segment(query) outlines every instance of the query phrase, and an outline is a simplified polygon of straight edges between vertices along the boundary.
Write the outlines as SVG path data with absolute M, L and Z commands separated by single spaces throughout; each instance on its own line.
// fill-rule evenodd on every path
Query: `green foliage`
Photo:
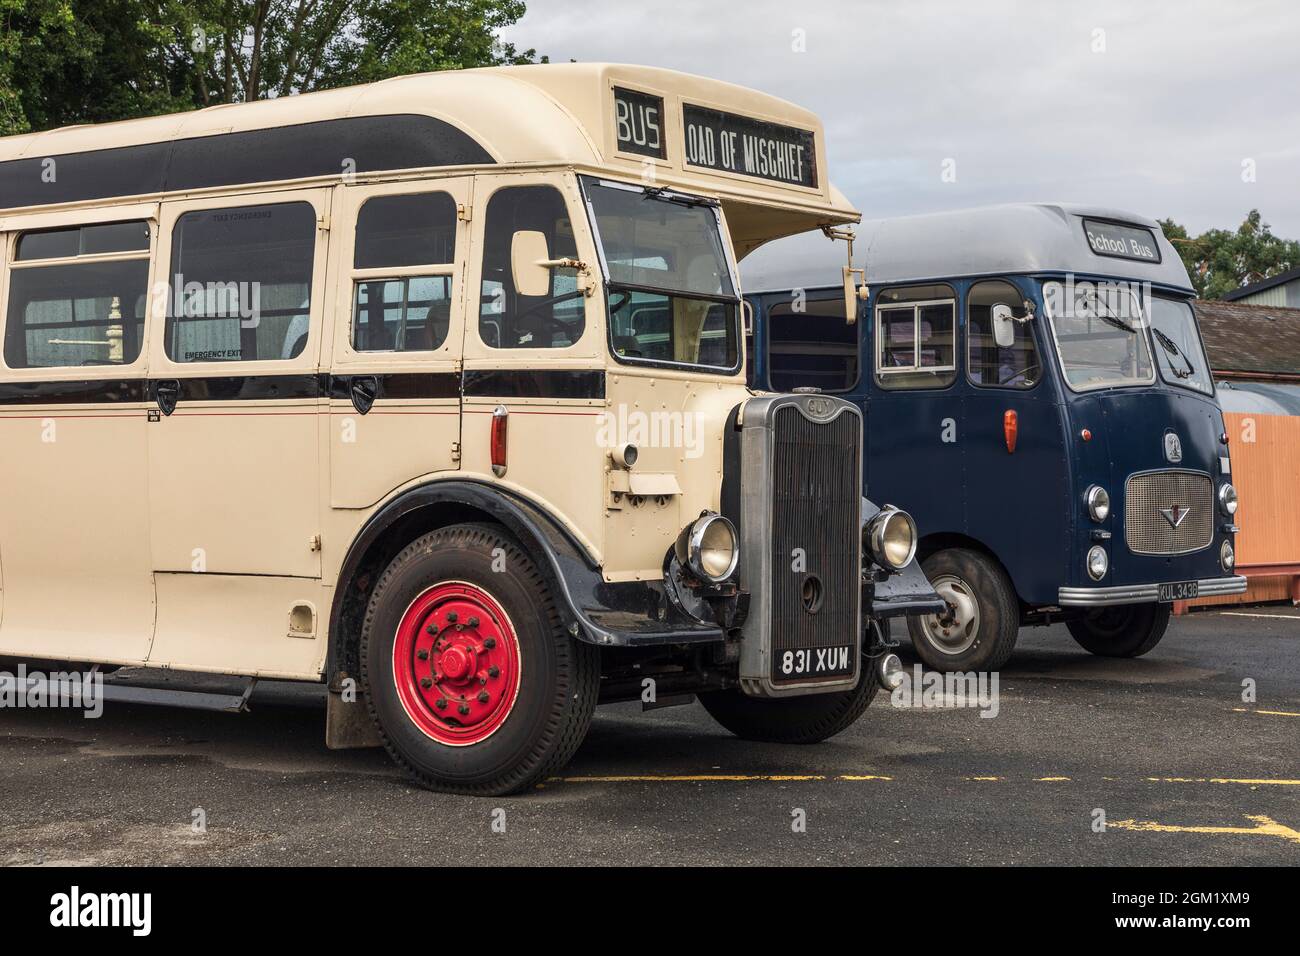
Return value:
M 0 0 L 0 135 L 78 123 L 101 122 L 363 83 L 408 73 L 536 61 L 536 53 L 497 41 L 497 31 L 517 21 L 525 12 L 524 0 Z
M 1216 300 L 1246 284 L 1255 282 L 1300 266 L 1300 242 L 1280 238 L 1274 235 L 1257 210 L 1252 210 L 1237 230 L 1211 229 L 1195 237 L 1189 236 L 1186 229 L 1171 219 L 1159 221 L 1164 232 L 1181 256 L 1200 298 Z

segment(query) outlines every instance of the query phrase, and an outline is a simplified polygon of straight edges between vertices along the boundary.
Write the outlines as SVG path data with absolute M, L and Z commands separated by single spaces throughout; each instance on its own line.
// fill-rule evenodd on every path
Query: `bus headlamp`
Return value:
M 1233 547 L 1230 541 L 1226 539 L 1222 543 L 1220 553 L 1221 567 L 1226 571 L 1232 571 L 1235 565 L 1235 555 Z
M 1088 513 L 1092 520 L 1099 523 L 1105 521 L 1110 512 L 1110 498 L 1108 492 L 1099 485 L 1092 485 L 1086 490 L 1085 499 Z
M 737 531 L 731 521 L 718 513 L 706 512 L 682 530 L 675 544 L 675 553 L 678 561 L 699 578 L 714 583 L 719 583 L 730 577 L 736 569 L 739 555 Z
M 1224 514 L 1230 516 L 1235 515 L 1238 509 L 1238 495 L 1234 486 L 1230 483 L 1225 483 L 1219 488 L 1218 497 L 1220 508 Z
M 1105 577 L 1108 570 L 1108 556 L 1104 548 L 1100 546 L 1093 546 L 1087 553 L 1087 569 L 1090 576 L 1095 580 L 1100 580 Z
M 902 570 L 913 560 L 917 545 L 917 534 L 915 522 L 908 513 L 891 505 L 887 505 L 868 522 L 864 529 L 865 544 L 874 561 L 883 568 L 895 571 Z

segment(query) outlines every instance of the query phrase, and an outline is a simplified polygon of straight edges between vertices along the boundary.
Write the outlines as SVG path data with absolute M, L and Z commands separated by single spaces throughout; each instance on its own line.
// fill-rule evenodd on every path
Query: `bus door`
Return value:
M 969 534 L 986 544 L 1003 562 L 1022 597 L 1053 601 L 1066 566 L 1060 543 L 1068 539 L 1066 492 L 1068 486 L 1059 410 L 1049 384 L 1043 384 L 1045 354 L 1035 339 L 1034 322 L 1024 305 L 1026 296 L 1009 280 L 995 279 L 974 282 L 966 295 L 966 394 L 963 442 L 965 451 L 967 500 L 966 528 Z M 1011 519 L 1006 509 L 991 503 L 1011 503 Z
M 962 391 L 957 387 L 957 294 L 947 283 L 873 289 L 871 322 L 872 380 L 870 416 L 865 425 L 870 437 L 865 467 L 867 492 L 874 502 L 896 504 L 913 514 L 922 533 L 963 529 L 965 513 L 965 444 L 962 426 Z
M 148 442 L 150 521 L 158 610 L 151 662 L 202 670 L 236 670 L 280 675 L 309 674 L 320 656 L 320 463 L 318 425 L 321 384 L 319 372 L 330 196 L 326 189 L 180 201 L 163 204 L 159 262 L 168 287 L 157 286 L 153 312 L 165 316 L 151 334 Z
M 145 364 L 146 295 L 150 285 L 151 247 L 157 242 L 157 203 L 8 217 L 0 237 L 0 301 L 4 302 L 3 367 L 0 372 L 0 564 L 3 570 L 3 620 L 0 626 L 0 654 L 117 663 L 140 663 L 146 658 L 153 629 L 154 593 L 149 536 L 149 478 L 146 465 Z
M 331 374 L 329 437 L 329 504 L 336 509 L 365 509 L 373 506 L 399 486 L 420 477 L 460 467 L 460 375 L 464 312 L 464 270 L 471 213 L 471 178 L 427 182 L 338 187 L 335 221 L 334 340 Z

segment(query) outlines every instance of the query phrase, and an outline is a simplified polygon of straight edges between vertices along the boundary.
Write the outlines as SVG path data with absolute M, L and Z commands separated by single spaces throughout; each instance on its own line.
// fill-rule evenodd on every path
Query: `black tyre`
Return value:
M 360 638 L 361 683 L 369 711 L 391 756 L 421 784 L 433 790 L 480 795 L 501 795 L 526 789 L 568 761 L 586 734 L 599 690 L 599 651 L 571 637 L 564 629 L 540 569 L 512 536 L 496 526 L 468 524 L 449 527 L 426 534 L 403 549 L 382 573 L 368 606 Z
M 1156 646 L 1166 633 L 1171 615 L 1171 604 L 1144 604 L 1109 607 L 1090 611 L 1083 617 L 1067 623 L 1068 630 L 1077 643 L 1093 654 L 1100 656 L 1130 658 L 1144 655 Z
M 859 683 L 853 689 L 843 692 L 783 698 L 760 698 L 748 696 L 739 690 L 718 691 L 700 694 L 699 699 L 707 711 L 722 726 L 741 739 L 784 744 L 814 744 L 834 736 L 851 726 L 869 706 L 879 686 L 873 668 L 874 662 L 864 655 Z M 883 637 L 888 637 L 888 622 L 884 622 Z
M 908 628 L 914 649 L 926 666 L 939 671 L 994 671 L 1000 669 L 1010 657 L 1018 637 L 1020 618 L 1019 603 L 1009 578 L 998 564 L 982 553 L 967 549 L 949 549 L 933 553 L 922 562 L 922 568 L 934 588 L 949 605 L 948 613 L 941 615 L 919 615 L 908 618 Z

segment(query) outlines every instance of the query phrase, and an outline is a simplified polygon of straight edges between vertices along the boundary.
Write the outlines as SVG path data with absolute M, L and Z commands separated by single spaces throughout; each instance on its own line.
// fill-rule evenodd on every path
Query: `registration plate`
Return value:
M 855 663 L 854 648 L 847 645 L 838 647 L 786 650 L 778 652 L 775 658 L 773 680 L 778 681 L 788 681 L 800 678 L 822 678 L 852 675 Z
M 1187 581 L 1174 583 L 1162 584 L 1158 585 L 1158 602 L 1163 603 L 1193 599 L 1199 596 L 1199 581 Z

